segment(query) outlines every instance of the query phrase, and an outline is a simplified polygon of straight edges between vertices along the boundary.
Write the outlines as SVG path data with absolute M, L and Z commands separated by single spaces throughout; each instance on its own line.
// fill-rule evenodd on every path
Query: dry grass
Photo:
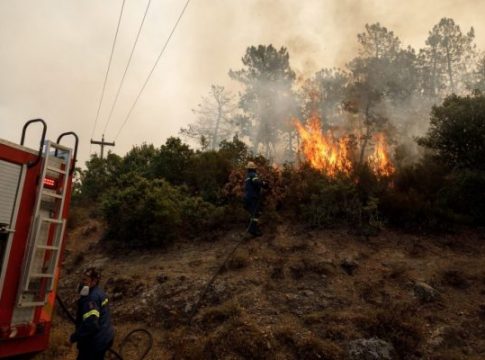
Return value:
M 216 359 L 220 358 L 233 359 L 272 359 L 272 350 L 271 340 L 258 326 L 240 318 L 232 318 L 225 322 L 207 335 L 189 333 L 188 331 L 179 331 L 173 334 L 170 338 L 173 345 L 173 359 Z
M 230 300 L 218 306 L 207 308 L 201 311 L 201 314 L 194 321 L 203 329 L 207 331 L 218 327 L 224 324 L 225 322 L 234 320 L 238 318 L 241 313 L 241 309 L 238 303 L 232 300 Z
M 247 267 L 250 261 L 248 251 L 246 251 L 242 249 L 238 249 L 238 250 L 228 261 L 225 267 L 226 270 L 239 270 L 244 268 Z
M 425 334 L 424 329 L 425 325 L 423 320 L 418 315 L 415 306 L 410 304 L 394 304 L 386 309 L 380 309 L 368 312 L 366 317 L 360 319 L 358 326 L 369 337 L 377 337 L 392 343 L 398 355 L 403 359 L 409 358 L 413 356 L 422 356 L 422 349 L 425 338 Z
M 316 359 L 333 360 L 344 359 L 344 351 L 335 343 L 331 341 L 319 338 L 312 333 L 304 330 L 305 329 L 285 326 L 279 329 L 275 332 L 275 338 L 278 342 L 278 348 L 290 357 L 288 358 L 303 359 Z
M 98 224 L 94 233 L 84 236 L 80 228 L 73 229 L 61 285 L 67 298 L 75 299 L 76 269 L 93 262 L 101 264 L 105 281 L 112 278 L 112 282 L 105 287 L 111 297 L 117 292 L 123 295 L 111 303 L 118 335 L 116 348 L 122 336 L 135 327 L 146 327 L 154 334 L 155 344 L 149 359 L 344 359 L 347 344 L 352 340 L 377 337 L 392 343 L 400 359 L 409 359 L 415 356 L 428 359 L 478 359 L 485 353 L 484 304 L 485 285 L 485 244 L 469 234 L 464 238 L 445 239 L 401 234 L 384 230 L 377 236 L 366 242 L 341 230 L 315 231 L 302 231 L 280 226 L 272 237 L 266 235 L 243 243 L 218 277 L 189 328 L 187 322 L 186 306 L 194 303 L 209 280 L 222 263 L 240 235 L 237 231 L 227 233 L 215 242 L 194 242 L 178 243 L 163 251 L 139 252 L 120 254 L 103 252 L 96 242 L 102 235 L 102 226 Z M 64 342 L 72 328 L 57 320 L 51 339 L 51 348 L 37 359 L 73 359 Z M 438 303 L 422 304 L 414 297 L 411 284 L 419 279 L 440 290 L 442 297 Z M 350 276 L 337 265 L 345 258 L 357 259 L 358 267 Z M 442 335 L 447 343 L 430 344 L 431 335 L 440 327 L 450 328 Z
M 69 338 L 73 330 L 73 326 L 69 323 L 57 317 L 53 321 L 50 337 L 50 345 L 48 349 L 34 358 L 37 360 L 44 360 L 59 359 L 72 360 L 76 358 L 77 351 L 75 345 L 71 346 L 69 343 Z

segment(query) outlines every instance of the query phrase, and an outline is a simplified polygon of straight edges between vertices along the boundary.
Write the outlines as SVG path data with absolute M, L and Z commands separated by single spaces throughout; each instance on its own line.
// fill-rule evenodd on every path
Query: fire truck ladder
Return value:
M 24 265 L 23 277 L 19 290 L 18 307 L 32 307 L 45 305 L 49 292 L 53 291 L 64 235 L 66 220 L 63 216 L 64 205 L 68 188 L 69 174 L 71 170 L 71 149 L 54 142 L 46 141 L 44 145 L 44 153 L 41 174 L 39 180 L 37 196 L 33 216 L 33 224 L 29 237 L 29 249 Z

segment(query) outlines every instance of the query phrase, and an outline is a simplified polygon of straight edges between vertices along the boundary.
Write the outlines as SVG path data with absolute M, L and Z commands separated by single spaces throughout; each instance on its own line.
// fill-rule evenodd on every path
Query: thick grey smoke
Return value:
M 443 17 L 452 17 L 464 28 L 475 26 L 478 47 L 485 50 L 485 24 L 482 19 L 485 8 L 485 2 L 478 0 L 444 0 L 425 4 L 421 1 L 339 0 L 214 0 L 208 1 L 192 0 L 168 48 L 127 125 L 118 139 L 115 153 L 124 154 L 133 144 L 154 143 L 157 147 L 169 136 L 177 135 L 180 128 L 196 120 L 191 110 L 209 90 L 211 84 L 220 84 L 229 90 L 238 91 L 239 85 L 227 76 L 228 70 L 241 68 L 241 59 L 247 46 L 270 43 L 277 47 L 286 46 L 291 56 L 290 62 L 298 75 L 306 77 L 324 67 L 342 66 L 357 53 L 356 34 L 362 31 L 366 23 L 380 22 L 395 32 L 405 44 L 418 48 L 422 46 L 429 30 Z M 122 0 L 74 0 L 70 1 L 48 0 L 5 0 L 0 2 L 0 136 L 18 142 L 22 123 L 29 118 L 42 117 L 48 121 L 51 138 L 66 130 L 76 130 L 82 141 L 80 150 L 81 160 L 89 157 L 89 141 L 120 6 Z M 155 1 L 152 5 L 120 99 L 120 106 L 115 110 L 112 127 L 107 130 L 107 139 L 111 141 L 184 4 L 179 0 Z M 146 2 L 127 0 L 125 12 L 101 118 L 94 138 L 100 138 L 103 125 L 137 30 Z

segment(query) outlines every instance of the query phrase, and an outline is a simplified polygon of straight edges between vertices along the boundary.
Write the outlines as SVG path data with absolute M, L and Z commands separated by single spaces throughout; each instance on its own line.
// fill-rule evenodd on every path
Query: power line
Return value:
M 149 0 L 146 7 L 144 15 L 140 24 L 136 38 L 130 54 L 128 62 L 126 66 L 120 83 L 113 103 L 110 111 L 108 119 L 103 130 L 103 134 L 105 133 L 108 126 L 110 122 L 112 117 L 113 111 L 117 103 L 120 92 L 122 87 L 129 67 L 131 63 L 132 58 L 144 23 L 150 6 L 151 0 Z
M 119 31 L 121 21 L 123 12 L 124 10 L 125 0 L 123 0 L 116 30 L 113 42 L 110 56 L 107 70 L 105 76 L 102 92 L 99 103 L 95 120 L 92 132 L 91 138 L 93 137 L 95 132 L 97 123 L 99 116 L 100 110 L 104 96 L 109 72 L 111 65 L 114 51 L 117 38 Z M 90 153 L 91 151 L 91 146 L 90 148 Z
M 115 137 L 115 141 L 116 141 L 121 132 L 123 128 L 126 124 L 131 114 L 139 99 L 147 84 L 164 52 L 169 42 L 179 23 L 181 19 L 184 14 L 186 9 L 190 2 L 190 0 L 187 1 L 178 18 L 159 55 L 158 56 L 156 61 L 144 83 L 135 100 L 123 122 L 118 132 Z

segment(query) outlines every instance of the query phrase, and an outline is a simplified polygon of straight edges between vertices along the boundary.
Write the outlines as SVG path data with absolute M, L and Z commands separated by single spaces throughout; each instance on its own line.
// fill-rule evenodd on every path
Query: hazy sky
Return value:
M 211 84 L 220 84 L 235 90 L 237 85 L 227 76 L 229 69 L 241 69 L 241 59 L 247 46 L 272 43 L 275 47 L 286 46 L 289 50 L 291 64 L 299 74 L 309 75 L 323 67 L 342 66 L 356 53 L 356 33 L 362 32 L 366 23 L 379 22 L 395 32 L 406 46 L 422 47 L 428 32 L 442 17 L 452 17 L 466 32 L 471 26 L 475 27 L 478 48 L 485 49 L 485 0 L 437 0 L 430 2 L 414 0 L 192 0 L 167 49 L 127 124 L 118 138 L 114 151 L 122 155 L 135 144 L 152 143 L 159 147 L 168 136 L 177 136 L 180 128 L 195 120 L 191 110 L 209 90 Z M 63 131 L 74 131 L 80 136 L 80 157 L 83 162 L 89 155 L 89 144 L 122 0 L 0 0 L 0 137 L 18 143 L 23 122 L 39 116 L 48 122 L 48 137 L 54 139 Z M 112 120 L 106 132 L 106 140 L 112 141 L 143 83 L 186 0 L 153 0 Z M 148 0 L 127 0 L 95 138 L 100 138 Z M 38 131 L 33 129 L 27 141 L 31 145 L 37 143 Z M 100 147 L 92 146 L 92 151 L 98 151 Z

